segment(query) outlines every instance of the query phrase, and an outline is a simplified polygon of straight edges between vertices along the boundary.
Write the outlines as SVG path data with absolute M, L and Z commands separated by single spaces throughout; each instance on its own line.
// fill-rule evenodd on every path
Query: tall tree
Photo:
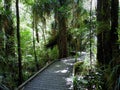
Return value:
M 5 66 L 4 68 L 5 64 L 4 60 L 5 58 L 4 57 L 5 53 L 4 48 L 4 35 L 3 28 L 2 19 L 3 17 L 2 16 L 4 15 L 0 14 L 0 59 L 1 67 L 0 72 L 1 70 L 3 74 L 5 77 Z
M 8 74 L 12 77 L 15 77 L 16 75 L 15 71 L 15 67 L 13 66 L 15 66 L 13 62 L 14 62 L 15 58 L 15 32 L 13 23 L 12 10 L 11 8 L 12 4 L 12 0 L 4 0 L 4 8 L 5 12 L 3 18 L 4 27 L 5 37 L 5 51 L 4 49 L 5 55 L 4 56 L 7 63 L 4 63 L 7 65 L 6 69 L 7 67 L 6 72 L 8 70 L 9 71 L 10 69 L 10 74 Z M 14 78 L 11 79 L 14 80 Z M 9 68 L 10 67 L 12 68 Z
M 10 57 L 15 57 L 15 47 L 14 36 L 14 32 L 13 23 L 12 16 L 11 5 L 11 1 L 13 0 L 4 0 L 5 15 L 4 18 L 4 25 L 6 40 L 5 47 L 5 51 L 6 59 L 8 59 Z
M 2 14 L 0 14 L 0 58 L 2 58 L 4 54 L 4 34 L 2 28 Z
M 59 58 L 62 58 L 67 56 L 67 36 L 66 38 L 67 32 L 66 34 L 67 29 L 66 24 L 67 18 L 65 10 L 66 4 L 67 1 L 65 0 L 50 0 L 52 1 L 46 0 L 45 2 L 36 0 L 36 4 L 34 6 L 37 17 L 38 15 L 37 21 L 40 19 L 43 24 L 45 25 L 45 15 L 49 16 L 50 14 L 50 12 L 54 11 L 55 17 L 54 16 L 55 20 L 55 25 L 57 22 L 57 26 L 58 32 L 59 34 L 57 43 L 59 51 Z M 36 7 L 37 5 L 37 9 Z M 43 33 L 44 35 L 44 32 Z M 45 41 L 45 38 L 44 39 Z
M 97 0 L 97 19 L 98 25 L 97 30 L 98 28 L 97 35 L 97 58 L 99 62 L 102 62 L 103 62 L 103 45 L 102 42 L 103 44 L 102 39 L 103 34 L 101 29 L 99 25 L 100 23 L 101 21 L 102 23 L 102 13 L 101 15 L 102 11 L 102 4 L 103 0 Z M 101 60 L 102 60 L 102 61 L 101 61 Z
M 110 36 L 111 38 L 110 33 L 110 26 L 111 28 L 110 24 L 110 20 L 111 22 L 110 17 L 110 0 L 107 0 L 103 1 L 103 6 L 102 13 L 103 17 L 102 21 L 103 19 L 102 23 L 101 27 L 102 25 L 103 35 L 103 45 L 104 55 L 103 53 L 104 56 L 103 61 L 104 59 L 104 64 L 110 64 L 108 63 L 112 60 L 111 55 L 111 48 L 110 50 L 111 46 L 111 44 L 110 46 L 111 42 L 110 38 L 111 40 Z
M 59 58 L 62 58 L 67 57 L 68 52 L 67 51 L 67 31 L 66 22 L 67 20 L 66 16 L 67 18 L 66 13 L 64 10 L 66 9 L 65 6 L 66 4 L 66 0 L 59 0 L 60 6 L 59 4 L 59 9 L 57 15 L 58 13 L 58 27 L 59 31 L 58 44 L 59 54 Z M 60 9 L 60 8 L 64 8 L 65 9 Z
M 119 71 L 118 73 L 119 67 L 117 67 L 116 71 L 115 69 L 119 62 L 119 60 L 117 59 L 115 58 L 119 58 L 118 55 L 119 50 L 119 46 L 117 42 L 118 40 L 118 30 L 117 32 L 118 26 L 118 12 L 119 4 L 119 0 L 97 0 L 97 15 L 98 27 L 97 40 L 98 38 L 97 52 L 97 56 L 98 62 L 102 63 L 102 65 L 109 65 L 109 64 L 113 67 L 107 68 L 112 71 L 110 72 L 112 77 L 110 77 L 111 80 L 106 83 L 107 79 L 108 78 L 104 77 L 104 83 L 105 83 L 103 87 L 102 86 L 103 90 L 112 90 L 116 88 L 116 89 L 120 87 L 118 86 L 117 88 L 116 85 L 117 79 L 119 79 Z M 107 88 L 107 83 L 110 83 L 110 89 L 108 86 Z M 107 67 L 103 68 L 106 69 L 106 68 Z M 116 63 L 116 59 L 117 61 Z M 111 62 L 112 60 L 112 64 Z M 113 68 L 114 66 L 114 70 Z M 104 73 L 105 75 L 105 72 Z M 110 82 L 111 81 L 113 82 Z
M 98 38 L 97 47 L 97 58 L 100 63 L 104 64 L 108 64 L 111 60 L 111 51 L 110 47 L 111 49 L 110 36 L 110 0 L 104 0 L 106 1 L 102 0 L 98 0 L 97 3 L 97 19 L 98 25 L 97 40 Z
M 16 0 L 16 16 L 17 20 L 16 18 L 17 22 L 16 20 L 17 26 L 17 39 L 18 43 L 17 41 L 18 49 L 18 55 L 19 69 L 19 86 L 21 84 L 23 80 L 22 73 L 22 60 L 21 51 L 21 47 L 20 43 L 21 45 L 20 38 L 20 23 L 19 10 L 19 0 Z
M 118 42 L 117 44 L 118 38 L 118 30 L 117 32 L 118 26 L 118 16 L 119 4 L 119 0 L 111 0 L 111 44 L 112 48 L 111 46 L 112 52 L 112 58 L 114 58 L 118 55 L 119 47 Z
M 35 38 L 34 33 L 35 35 L 34 31 L 35 33 L 35 21 L 34 10 L 33 13 L 33 24 L 32 22 L 33 28 L 32 26 L 33 30 L 33 45 L 34 57 L 36 66 L 36 70 L 39 70 L 38 59 L 37 58 L 36 49 Z M 36 28 L 37 28 L 37 27 L 36 26 Z M 36 33 L 37 33 L 37 32 L 36 31 Z
M 119 12 L 119 0 L 111 0 L 111 43 L 112 57 L 111 69 L 113 69 L 114 72 L 114 69 L 113 68 L 117 67 L 117 65 L 119 65 L 120 61 L 120 60 L 117 59 L 120 59 L 119 56 L 119 51 L 118 36 L 118 22 L 119 14 L 118 16 Z M 119 77 L 120 73 L 119 71 L 120 67 L 118 67 L 119 68 L 115 71 L 117 72 L 111 73 L 115 76 L 112 80 L 112 82 L 113 84 L 110 90 L 112 90 L 116 88 L 116 89 L 117 90 L 119 87 L 120 89 L 119 85 L 118 87 L 115 86 L 117 86 L 116 82 L 117 84 L 119 80 L 120 75 Z

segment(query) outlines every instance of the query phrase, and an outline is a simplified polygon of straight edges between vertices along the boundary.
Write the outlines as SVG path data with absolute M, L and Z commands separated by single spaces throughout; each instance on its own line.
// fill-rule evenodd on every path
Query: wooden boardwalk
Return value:
M 74 57 L 73 59 L 66 58 L 68 59 L 66 59 L 60 60 L 53 63 L 41 72 L 36 75 L 33 79 L 29 81 L 24 85 L 22 87 L 20 90 L 71 90 L 73 89 L 72 84 L 73 84 L 72 81 L 73 77 L 72 73 L 73 69 L 73 65 L 75 61 Z

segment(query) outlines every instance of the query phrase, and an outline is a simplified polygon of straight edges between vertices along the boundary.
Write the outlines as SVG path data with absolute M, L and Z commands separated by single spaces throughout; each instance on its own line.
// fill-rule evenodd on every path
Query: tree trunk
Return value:
M 2 28 L 2 15 L 0 13 L 0 58 L 3 57 L 4 57 L 4 34 Z
M 98 62 L 103 63 L 104 63 L 104 62 L 103 55 L 104 57 L 103 52 L 103 38 L 102 40 L 103 33 L 101 29 L 100 25 L 102 21 L 102 4 L 103 0 L 98 0 L 97 3 L 97 20 L 98 24 L 97 29 L 97 58 Z
M 111 28 L 110 24 L 110 20 L 111 22 L 110 17 L 110 0 L 104 0 L 103 5 L 103 13 L 102 11 L 103 15 L 103 24 L 102 22 L 103 26 L 102 24 L 103 28 L 102 26 L 103 32 L 103 42 L 104 56 L 104 64 L 107 64 L 108 65 L 112 59 L 112 58 L 111 55 L 112 57 L 111 52 L 112 54 L 111 49 L 111 42 L 110 38 L 111 40 L 110 36 L 111 38 L 110 33 L 110 26 Z
M 57 14 L 58 14 L 58 27 L 59 31 L 58 44 L 59 54 L 59 58 L 63 58 L 67 57 L 68 52 L 67 51 L 67 34 L 66 21 L 67 20 L 66 17 L 65 11 L 64 13 L 61 9 L 61 11 L 59 10 Z M 61 5 L 58 7 L 62 7 L 66 5 L 64 3 L 66 2 L 63 0 L 59 0 L 60 4 Z
M 13 77 L 15 77 L 10 79 L 14 81 L 16 75 L 15 70 L 14 63 L 12 62 L 15 62 L 15 38 L 14 40 L 15 36 L 15 33 L 13 25 L 13 20 L 11 6 L 12 0 L 4 0 L 4 6 L 5 12 L 3 20 L 4 19 L 3 21 L 4 25 L 5 39 L 5 48 L 4 52 L 5 50 L 5 55 L 4 56 L 7 63 L 4 64 L 8 66 L 7 67 L 6 71 L 8 71 L 10 76 Z M 10 67 L 12 68 L 9 68 Z
M 118 27 L 118 16 L 119 4 L 119 0 L 111 0 L 111 43 L 112 49 L 111 47 L 112 51 L 112 58 L 114 58 L 118 55 L 119 47 L 118 42 L 117 44 L 118 39 L 118 35 L 117 31 Z
M 42 32 L 42 36 L 45 46 L 46 44 L 46 40 L 45 31 L 46 27 L 39 25 L 41 28 Z M 54 33 L 53 35 L 55 35 Z
M 15 55 L 15 48 L 14 35 L 14 31 L 12 17 L 11 4 L 11 0 L 4 0 L 4 7 L 6 11 L 6 14 L 4 20 L 4 25 L 6 40 L 5 47 L 5 51 L 6 59 L 10 58 L 8 57 L 13 57 L 14 59 Z
M 38 59 L 37 58 L 36 49 L 35 42 L 34 31 L 34 27 L 33 29 L 33 45 L 34 57 L 36 66 L 36 70 L 39 70 Z
M 110 0 L 104 0 L 106 1 L 102 0 L 98 0 L 97 5 L 97 17 L 98 27 L 97 40 L 98 38 L 97 47 L 97 56 L 98 62 L 102 63 L 103 64 L 110 64 L 108 63 L 112 60 L 111 55 L 111 42 L 110 38 L 111 40 L 110 36 L 111 38 L 110 33 Z
M 1 14 L 0 15 L 0 58 L 1 62 L 0 60 L 1 69 L 0 69 L 3 74 L 4 77 L 5 75 L 5 66 L 4 68 L 5 64 L 4 60 L 5 58 L 3 57 L 5 57 L 4 44 L 4 33 L 2 29 L 3 29 L 2 21 L 2 17 L 3 18 Z
M 119 14 L 118 16 L 119 12 L 119 0 L 111 0 L 111 44 L 112 54 L 112 58 L 113 60 L 111 64 L 111 68 L 112 68 L 119 64 L 118 61 L 120 60 L 115 60 L 118 58 L 119 54 L 119 50 L 118 37 L 118 30 L 117 32 L 118 28 L 118 22 Z M 117 79 L 119 78 L 120 73 L 119 72 L 119 68 L 118 71 L 115 73 L 114 73 L 116 77 L 114 78 L 116 81 L 117 83 Z M 116 88 L 115 85 L 116 87 L 116 82 L 115 84 L 114 82 L 112 89 Z
M 22 73 L 22 60 L 21 51 L 21 47 L 20 43 L 21 45 L 20 38 L 20 23 L 19 10 L 19 0 L 16 0 L 16 16 L 17 20 L 16 18 L 17 22 L 16 20 L 17 26 L 17 39 L 18 51 L 18 55 L 19 69 L 19 82 L 18 80 L 20 86 L 20 84 L 21 84 L 23 80 Z
M 100 55 L 96 57 L 98 57 L 98 61 L 101 63 L 103 64 L 101 65 L 108 65 L 110 66 L 111 61 L 115 64 L 114 62 L 116 61 L 114 59 L 117 57 L 119 49 L 117 42 L 118 38 L 118 34 L 117 30 L 118 26 L 118 13 L 119 1 L 117 0 L 98 0 L 98 9 L 97 11 L 98 15 L 97 13 L 98 27 L 98 31 L 100 31 L 101 29 L 102 35 L 100 36 L 98 36 L 98 55 Z M 104 74 L 104 84 L 103 88 L 102 86 L 103 90 L 108 90 L 109 86 L 108 88 L 107 85 L 109 82 L 109 81 L 107 82 L 107 80 Z M 117 77 L 114 77 L 114 79 L 117 78 L 119 78 L 119 74 L 117 75 L 114 74 L 116 73 L 112 74 Z M 117 79 L 113 87 L 111 87 L 112 89 L 113 90 L 116 85 Z M 102 50 L 102 54 L 99 52 L 101 52 L 100 49 Z M 111 69 L 112 71 L 113 67 L 113 65 Z M 99 57 L 102 56 L 102 58 Z M 114 83 L 113 81 L 112 83 Z M 105 69 L 106 71 L 106 68 Z M 110 68 L 109 69 L 110 71 Z
M 58 22 L 59 26 L 59 33 L 58 44 L 59 54 L 59 58 L 63 58 L 67 57 L 67 35 L 66 30 L 67 32 L 66 25 L 66 20 L 65 16 L 59 14 L 58 19 L 59 17 L 58 21 L 59 20 Z
M 35 35 L 34 31 L 35 33 L 35 29 L 37 29 L 37 25 L 36 27 L 35 25 L 34 12 L 33 13 L 33 24 L 32 22 L 33 26 L 33 46 L 34 56 L 36 68 L 36 70 L 39 70 L 39 68 L 37 56 L 36 51 L 35 40 L 34 33 Z M 37 32 L 36 31 L 36 33 L 37 33 Z

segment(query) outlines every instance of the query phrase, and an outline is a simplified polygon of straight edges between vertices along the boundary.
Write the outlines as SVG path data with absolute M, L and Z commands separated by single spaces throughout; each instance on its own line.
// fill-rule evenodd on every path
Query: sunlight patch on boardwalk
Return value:
M 73 77 L 72 74 L 73 69 L 73 65 L 75 61 L 75 59 L 65 59 L 57 61 L 51 65 L 46 69 L 42 72 L 40 73 L 33 79 L 24 86 L 23 90 L 71 90 L 73 89 L 72 82 Z

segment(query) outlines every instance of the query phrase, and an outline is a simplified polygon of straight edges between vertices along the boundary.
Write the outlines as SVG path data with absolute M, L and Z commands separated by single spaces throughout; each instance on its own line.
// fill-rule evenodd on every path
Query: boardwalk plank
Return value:
M 46 69 L 42 72 L 40 73 L 33 79 L 25 85 L 23 90 L 72 90 L 72 73 L 73 65 L 75 60 L 73 59 L 63 59 L 65 60 L 60 60 L 56 62 L 51 65 Z

